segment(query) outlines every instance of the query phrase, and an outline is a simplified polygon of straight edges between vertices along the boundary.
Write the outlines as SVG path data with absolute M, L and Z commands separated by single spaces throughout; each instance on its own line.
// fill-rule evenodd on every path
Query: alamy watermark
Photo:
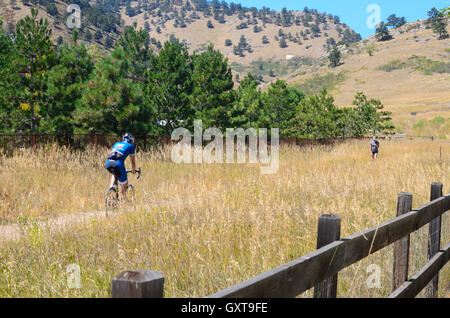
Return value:
M 67 280 L 67 285 L 69 289 L 80 289 L 81 287 L 81 270 L 79 265 L 75 264 L 71 264 L 66 267 Z
M 367 27 L 370 29 L 375 29 L 381 22 L 381 9 L 379 5 L 375 4 L 371 4 L 367 7 L 366 11 L 367 13 L 371 13 L 367 19 L 366 22 Z
M 67 17 L 66 23 L 67 27 L 71 29 L 76 28 L 81 28 L 81 10 L 78 4 L 70 4 L 67 8 L 66 12 L 71 14 Z
M 380 266 L 375 264 L 372 264 L 367 267 L 367 273 L 370 274 L 367 279 L 366 282 L 367 287 L 371 289 L 374 288 L 381 288 L 381 270 Z
M 268 151 L 268 136 L 267 129 L 263 128 L 256 129 L 252 128 L 227 128 L 225 137 L 220 129 L 216 128 L 208 128 L 203 132 L 201 119 L 194 121 L 194 133 L 192 136 L 188 129 L 184 128 L 176 128 L 171 135 L 171 139 L 178 142 L 172 149 L 171 157 L 173 162 L 178 163 L 224 163 L 224 140 L 225 142 L 225 163 L 247 163 L 255 164 L 259 163 L 261 168 L 261 174 L 274 174 L 278 171 L 279 165 L 279 128 L 272 128 L 270 134 L 270 155 Z M 204 141 L 210 142 L 203 148 Z M 194 145 L 192 148 L 192 137 L 194 138 Z M 246 145 L 246 138 L 248 138 L 248 148 Z M 247 147 L 248 149 L 248 162 L 247 159 Z M 235 144 L 235 137 L 237 141 Z

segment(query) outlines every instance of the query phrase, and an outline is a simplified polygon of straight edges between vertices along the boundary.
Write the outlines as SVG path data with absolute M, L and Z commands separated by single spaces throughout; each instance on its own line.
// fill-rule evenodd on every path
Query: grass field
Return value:
M 376 164 L 371 161 L 367 142 L 354 141 L 332 147 L 296 148 L 281 148 L 279 173 L 262 176 L 257 165 L 219 164 L 176 164 L 171 162 L 169 149 L 151 153 L 137 153 L 137 163 L 145 173 L 140 180 L 130 177 L 138 192 L 138 201 L 133 211 L 121 211 L 111 218 L 93 219 L 66 226 L 63 231 L 50 231 L 43 226 L 43 218 L 96 211 L 103 214 L 104 194 L 109 184 L 109 176 L 103 165 L 108 150 L 72 153 L 65 149 L 56 147 L 34 153 L 23 152 L 11 157 L 0 157 L 0 215 L 3 225 L 19 223 L 24 235 L 20 240 L 0 240 L 0 297 L 109 297 L 111 278 L 125 270 L 148 269 L 162 272 L 165 277 L 165 297 L 202 297 L 242 281 L 315 250 L 318 217 L 322 214 L 339 214 L 342 219 L 341 237 L 345 237 L 395 217 L 397 194 L 403 190 L 413 193 L 413 207 L 421 206 L 429 200 L 431 183 L 437 181 L 444 183 L 444 193 L 450 193 L 450 143 L 425 141 L 381 142 L 380 156 Z M 339 297 L 386 297 L 392 290 L 392 248 L 388 247 L 339 273 Z M 426 235 L 429 228 L 425 227 L 411 236 L 410 276 L 426 263 Z M 66 268 L 71 264 L 78 264 L 81 270 L 81 289 L 68 289 Z M 367 270 L 372 263 L 381 267 L 381 288 L 368 288 L 366 282 L 370 274 Z M 450 298 L 450 269 L 448 265 L 440 273 L 439 295 Z M 450 219 L 447 212 L 443 219 L 442 247 L 450 241 Z M 300 297 L 312 296 L 310 290 Z

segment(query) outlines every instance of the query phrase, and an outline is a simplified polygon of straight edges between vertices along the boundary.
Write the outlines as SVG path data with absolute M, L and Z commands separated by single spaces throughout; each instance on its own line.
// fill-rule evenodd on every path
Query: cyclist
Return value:
M 115 143 L 110 154 L 109 155 L 106 162 L 105 167 L 112 175 L 110 188 L 115 187 L 116 178 L 121 186 L 124 199 L 126 199 L 126 193 L 128 186 L 127 174 L 124 162 L 128 156 L 130 156 L 132 167 L 132 173 L 135 174 L 136 172 L 134 138 L 133 134 L 128 133 L 123 134 L 123 141 Z

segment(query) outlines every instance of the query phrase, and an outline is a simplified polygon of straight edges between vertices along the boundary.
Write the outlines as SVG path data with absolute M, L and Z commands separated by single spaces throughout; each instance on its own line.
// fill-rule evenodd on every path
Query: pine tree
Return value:
M 106 38 L 105 43 L 105 47 L 108 49 L 112 48 L 114 46 L 114 42 L 112 38 L 110 38 L 112 37 L 108 35 Z
M 271 116 L 271 127 L 276 127 L 280 128 L 280 133 L 281 137 L 288 137 L 288 130 L 292 122 L 292 120 L 295 116 L 300 102 L 306 96 L 297 89 L 293 87 L 289 87 L 285 81 L 277 80 L 276 82 L 272 83 L 267 91 L 264 95 L 264 99 L 268 112 Z
M 94 39 L 98 42 L 102 39 L 103 35 L 101 31 L 99 30 L 97 30 L 94 35 Z
M 330 61 L 330 66 L 332 67 L 336 67 L 340 65 L 341 63 L 341 53 L 336 45 L 334 47 L 330 52 L 328 56 L 328 58 Z
M 150 118 L 151 113 L 148 109 L 149 106 L 144 101 L 141 85 L 130 79 L 126 78 L 129 73 L 129 63 L 124 52 L 121 48 L 116 48 L 111 55 L 100 61 L 97 65 L 92 77 L 86 82 L 82 98 L 77 101 L 75 116 L 76 122 L 82 132 L 87 132 L 112 133 L 119 134 L 125 131 L 137 134 L 143 131 L 148 131 L 148 126 L 154 121 Z
M 386 24 L 383 22 L 379 23 L 376 28 L 376 33 L 375 38 L 376 36 L 377 41 L 386 41 L 391 39 L 392 37 L 390 34 Z
M 20 70 L 25 71 L 28 75 L 23 80 L 23 89 L 20 97 L 24 104 L 29 104 L 30 131 L 34 132 L 39 120 L 38 114 L 41 106 L 45 101 L 45 73 L 53 63 L 54 51 L 51 39 L 51 31 L 48 20 L 38 19 L 38 9 L 31 8 L 31 17 L 27 16 L 18 22 L 16 28 L 16 38 L 14 42 L 15 49 L 19 55 L 18 64 Z
M 431 25 L 433 32 L 437 35 L 439 40 L 445 39 L 449 37 L 449 35 L 446 29 L 447 27 L 447 18 L 443 13 L 439 11 L 435 8 L 432 8 L 428 13 L 429 19 L 427 20 L 427 24 Z
M 42 111 L 42 115 L 48 119 L 41 123 L 41 128 L 47 132 L 59 134 L 72 134 L 75 130 L 75 123 L 73 115 L 77 101 L 82 97 L 84 89 L 84 84 L 92 73 L 94 69 L 94 63 L 86 48 L 83 44 L 81 46 L 76 44 L 70 45 L 66 43 L 59 47 L 56 56 L 57 64 L 47 72 L 47 87 L 46 92 L 47 102 Z
M 229 124 L 227 115 L 229 108 L 235 100 L 235 93 L 233 90 L 233 84 L 232 73 L 227 60 L 220 51 L 215 50 L 212 44 L 208 46 L 207 51 L 193 57 L 193 70 L 191 78 L 193 90 L 189 97 L 191 108 L 195 114 L 190 120 L 190 124 L 195 119 L 203 119 L 203 128 L 214 127 L 221 129 L 225 129 Z
M 192 111 L 189 105 L 189 96 L 192 91 L 192 61 L 186 47 L 182 45 L 179 41 L 167 41 L 164 45 L 157 56 L 152 56 L 150 66 L 151 71 L 147 73 L 147 79 L 148 83 L 145 87 L 145 94 L 147 103 L 156 111 L 157 120 L 166 120 L 167 126 L 159 126 L 157 132 L 166 135 L 170 135 L 175 127 L 183 126 L 183 122 L 192 117 Z
M 92 33 L 88 30 L 85 32 L 84 39 L 89 42 L 92 41 Z

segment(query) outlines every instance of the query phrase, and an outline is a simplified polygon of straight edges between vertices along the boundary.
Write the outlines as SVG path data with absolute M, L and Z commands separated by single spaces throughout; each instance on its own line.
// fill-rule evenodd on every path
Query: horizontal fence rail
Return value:
M 110 147 L 115 142 L 120 140 L 122 136 L 107 134 L 17 134 L 0 134 L 0 152 L 11 152 L 20 149 L 34 148 L 45 145 L 49 143 L 56 143 L 63 146 L 67 146 L 76 149 L 84 149 L 89 146 L 100 147 Z M 371 137 L 319 138 L 321 139 L 297 138 L 283 137 L 278 140 L 280 145 L 304 146 L 333 145 L 340 143 L 347 140 L 367 140 Z M 146 151 L 155 146 L 163 146 L 173 143 L 170 136 L 136 135 L 136 147 L 137 151 L 142 150 Z M 380 137 L 381 141 L 387 137 Z M 267 143 L 270 144 L 270 137 Z M 392 137 L 388 137 L 390 141 Z M 409 137 L 411 139 L 417 137 Z
M 449 261 L 450 257 L 450 243 L 442 250 L 435 254 L 435 256 L 415 275 L 412 278 L 405 282 L 388 297 L 390 298 L 412 298 L 418 295 L 426 286 L 433 278 L 440 269 Z

